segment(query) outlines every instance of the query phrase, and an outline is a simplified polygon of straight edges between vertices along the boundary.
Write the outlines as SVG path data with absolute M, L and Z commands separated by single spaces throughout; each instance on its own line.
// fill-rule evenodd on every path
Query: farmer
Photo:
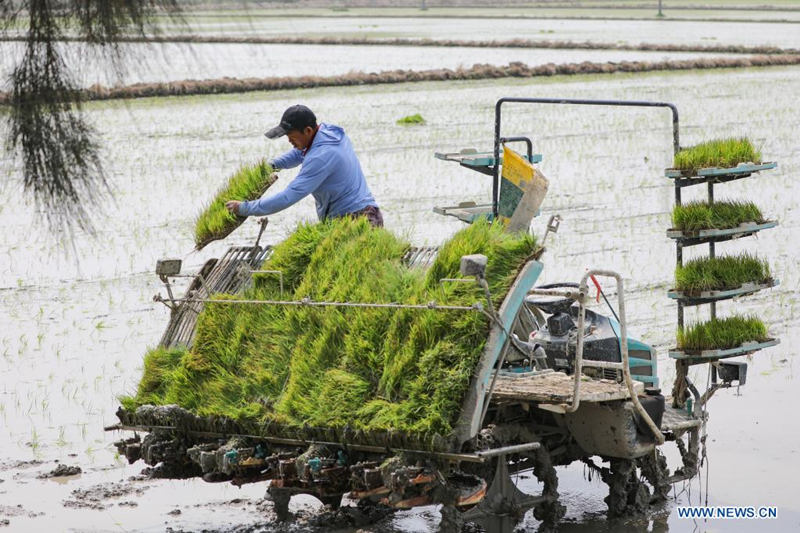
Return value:
M 280 123 L 265 133 L 268 138 L 273 139 L 286 135 L 294 148 L 269 162 L 274 169 L 290 169 L 302 164 L 301 170 L 291 183 L 282 191 L 254 201 L 228 201 L 225 207 L 233 213 L 242 216 L 265 216 L 284 210 L 311 193 L 315 198 L 317 214 L 320 220 L 345 216 L 366 216 L 373 226 L 383 227 L 382 215 L 368 186 L 350 140 L 341 127 L 323 123 L 318 125 L 315 114 L 305 105 L 293 105 L 283 113 Z

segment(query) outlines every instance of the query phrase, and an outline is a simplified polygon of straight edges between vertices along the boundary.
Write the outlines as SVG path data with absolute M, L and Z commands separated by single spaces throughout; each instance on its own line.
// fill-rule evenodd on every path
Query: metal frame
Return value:
M 503 97 L 498 100 L 495 106 L 495 121 L 494 154 L 495 161 L 499 160 L 500 143 L 526 139 L 522 137 L 501 137 L 501 118 L 502 104 L 508 103 L 574 105 L 611 106 L 634 107 L 654 107 L 669 108 L 672 113 L 673 137 L 673 149 L 676 154 L 679 150 L 679 119 L 677 107 L 673 103 L 644 101 L 572 99 L 537 98 L 513 97 Z M 498 214 L 499 178 L 499 165 L 494 165 L 493 170 L 493 189 L 492 193 L 493 213 L 496 218 Z M 529 145 L 529 153 L 532 153 L 532 145 Z M 675 192 L 679 196 L 680 192 Z
M 530 260 L 522 269 L 509 289 L 491 326 L 488 339 L 462 403 L 461 413 L 452 433 L 455 446 L 459 446 L 475 436 L 481 429 L 485 404 L 490 401 L 488 394 L 497 363 L 506 348 L 506 344 L 511 342 L 510 332 L 514 322 L 528 292 L 534 285 L 544 266 L 540 261 Z
M 445 452 L 359 444 L 350 444 L 318 440 L 277 437 L 265 435 L 196 430 L 170 425 L 149 425 L 127 424 L 121 423 L 105 427 L 105 431 L 153 432 L 154 430 L 169 431 L 206 438 L 224 438 L 237 437 L 269 442 L 273 444 L 303 447 L 314 445 L 319 445 L 378 454 L 398 454 L 423 455 L 457 463 L 463 461 L 475 463 L 483 463 L 495 457 L 502 455 L 535 451 L 541 448 L 541 443 L 533 442 L 496 448 L 489 448 L 470 453 Z
M 529 293 L 540 295 L 555 295 L 576 300 L 579 305 L 577 331 L 582 333 L 585 329 L 585 319 L 586 303 L 589 291 L 588 280 L 591 276 L 602 276 L 615 278 L 617 285 L 618 309 L 619 316 L 621 360 L 617 362 L 583 360 L 584 342 L 584 334 L 578 333 L 577 342 L 575 357 L 574 379 L 572 403 L 564 408 L 564 413 L 575 413 L 580 406 L 580 392 L 583 375 L 582 368 L 587 366 L 620 370 L 634 408 L 648 426 L 656 440 L 657 445 L 664 444 L 665 437 L 638 400 L 630 370 L 627 329 L 624 299 L 624 289 L 622 275 L 613 271 L 593 269 L 586 272 L 581 280 L 577 291 L 552 289 L 534 289 Z

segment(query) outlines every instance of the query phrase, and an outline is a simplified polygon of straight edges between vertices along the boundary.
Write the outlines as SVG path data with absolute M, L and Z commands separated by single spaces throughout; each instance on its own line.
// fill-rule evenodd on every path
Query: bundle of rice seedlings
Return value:
M 166 392 L 167 387 L 171 381 L 171 376 L 167 375 L 176 368 L 187 351 L 183 348 L 168 348 L 158 347 L 148 351 L 144 358 L 144 370 L 142 378 L 139 384 L 135 398 L 129 397 L 120 398 L 123 407 L 128 408 L 133 407 L 137 404 L 160 403 Z
M 421 125 L 426 123 L 425 119 L 418 112 L 417 114 L 407 116 L 397 120 L 396 123 L 399 125 Z
M 465 394 L 491 328 L 487 318 L 479 312 L 415 309 L 251 305 L 234 305 L 208 302 L 199 318 L 194 346 L 168 370 L 151 375 L 147 364 L 142 381 L 160 383 L 126 402 L 129 409 L 144 403 L 175 403 L 200 415 L 220 415 L 243 421 L 271 422 L 271 428 L 294 427 L 348 428 L 365 431 L 403 431 L 425 440 L 434 435 L 447 436 L 458 417 Z M 439 284 L 441 278 L 459 277 L 460 257 L 480 252 L 488 256 L 487 279 L 498 307 L 523 264 L 538 250 L 534 238 L 526 234 L 508 235 L 501 225 L 479 221 L 458 233 L 444 245 L 429 272 L 406 267 L 401 260 L 409 245 L 385 229 L 372 228 L 364 217 L 354 220 L 347 218 L 300 226 L 287 240 L 277 246 L 264 268 L 285 272 L 285 298 L 293 300 L 423 304 L 431 301 L 468 306 L 484 297 L 475 284 Z M 241 297 L 248 299 L 277 299 L 281 297 L 275 276 L 262 275 Z
M 694 172 L 700 169 L 712 167 L 727 168 L 734 167 L 741 163 L 761 161 L 761 154 L 747 138 L 728 138 L 709 141 L 682 150 L 674 156 L 674 168 Z
M 734 228 L 745 222 L 754 222 L 758 224 L 766 222 L 761 211 L 753 202 L 721 201 L 711 203 L 698 201 L 675 206 L 672 215 L 673 228 L 686 232 L 708 229 L 723 229 Z
M 683 292 L 692 293 L 709 290 L 727 290 L 737 288 L 748 282 L 757 283 L 768 283 L 772 281 L 769 267 L 767 262 L 745 253 L 740 255 L 711 258 L 699 258 L 688 261 L 682 266 L 677 267 L 675 273 L 676 289 Z
M 225 207 L 225 203 L 232 200 L 241 201 L 248 201 L 257 199 L 277 180 L 272 168 L 264 159 L 257 164 L 250 166 L 244 166 L 229 178 L 227 185 L 219 191 L 213 200 L 198 217 L 195 224 L 195 242 L 197 251 L 201 249 L 211 242 L 224 238 L 241 225 L 245 218 L 231 214 Z
M 682 350 L 693 351 L 734 348 L 751 341 L 762 342 L 769 340 L 766 327 L 760 319 L 750 316 L 733 316 L 723 319 L 716 319 L 701 323 L 694 324 L 684 329 L 679 329 L 677 333 L 677 340 L 678 348 Z

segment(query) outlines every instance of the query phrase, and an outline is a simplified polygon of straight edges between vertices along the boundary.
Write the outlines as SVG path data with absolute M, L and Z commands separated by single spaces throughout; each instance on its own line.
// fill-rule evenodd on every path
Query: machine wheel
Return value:
M 291 492 L 283 488 L 270 486 L 267 490 L 267 495 L 273 503 L 274 510 L 279 521 L 284 521 L 288 520 L 290 516 L 289 509 L 289 504 L 291 497 Z
M 334 510 L 340 509 L 342 498 L 341 494 L 336 495 L 325 496 L 319 498 L 321 502 L 325 505 L 330 507 Z
M 609 495 L 603 500 L 607 503 L 609 517 L 629 516 L 642 513 L 647 510 L 650 500 L 650 493 L 646 485 L 640 481 L 637 475 L 636 463 L 632 460 L 620 459 L 611 459 L 610 469 L 603 469 L 602 476 L 603 480 L 609 487 Z
M 460 533 L 464 525 L 464 520 L 462 511 L 460 511 L 453 505 L 443 505 L 440 511 L 441 515 L 441 518 L 438 529 L 439 533 Z
M 536 452 L 533 472 L 537 479 L 543 484 L 542 495 L 547 497 L 547 499 L 535 506 L 533 512 L 535 518 L 543 522 L 540 531 L 548 531 L 554 529 L 556 525 L 566 513 L 566 507 L 558 501 L 558 477 L 551 458 L 549 452 L 543 447 Z
M 657 448 L 654 452 L 638 459 L 639 466 L 642 474 L 648 482 L 653 488 L 653 493 L 649 502 L 654 503 L 664 501 L 668 498 L 671 487 L 669 480 L 669 472 L 666 458 Z

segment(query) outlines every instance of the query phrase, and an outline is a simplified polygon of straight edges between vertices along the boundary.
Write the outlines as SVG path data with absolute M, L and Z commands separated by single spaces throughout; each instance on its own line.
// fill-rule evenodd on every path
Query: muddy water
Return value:
M 152 271 L 156 258 L 181 257 L 188 272 L 231 245 L 252 242 L 258 228 L 248 222 L 224 243 L 190 254 L 192 219 L 226 175 L 240 163 L 284 150 L 286 143 L 266 141 L 261 134 L 289 104 L 304 100 L 325 121 L 341 124 L 350 132 L 373 190 L 385 212 L 386 225 L 418 244 L 437 243 L 461 227 L 459 222 L 433 215 L 431 207 L 487 198 L 491 187 L 484 177 L 432 158 L 433 151 L 490 147 L 494 101 L 503 95 L 667 100 L 679 105 L 684 144 L 730 134 L 750 135 L 761 146 L 766 159 L 779 161 L 778 170 L 718 188 L 717 198 L 751 198 L 782 225 L 756 238 L 718 247 L 724 251 L 757 250 L 770 261 L 780 287 L 738 302 L 720 304 L 720 315 L 734 311 L 759 313 L 782 344 L 753 356 L 746 388 L 720 392 L 711 403 L 707 462 L 699 479 L 675 489 L 677 498 L 641 521 L 607 523 L 602 516 L 605 488 L 578 467 L 560 469 L 560 489 L 569 512 L 563 530 L 743 531 L 754 524 L 725 521 L 693 524 L 677 518 L 674 507 L 707 499 L 712 505 L 778 505 L 781 520 L 756 524 L 765 531 L 787 531 L 800 525 L 800 507 L 795 496 L 800 467 L 800 421 L 794 416 L 797 312 L 800 187 L 794 178 L 800 162 L 796 139 L 800 113 L 794 101 L 800 84 L 800 68 L 746 71 L 416 85 L 302 91 L 217 97 L 177 98 L 90 105 L 87 110 L 101 133 L 115 199 L 100 206 L 96 237 L 78 236 L 71 257 L 65 257 L 41 224 L 41 214 L 24 203 L 16 181 L 4 180 L 0 209 L 0 419 L 0 521 L 11 531 L 65 530 L 232 530 L 232 525 L 274 527 L 269 504 L 261 503 L 264 485 L 236 488 L 193 481 L 136 481 L 142 465 L 125 466 L 110 444 L 119 435 L 104 433 L 102 427 L 115 422 L 116 396 L 135 389 L 145 348 L 156 343 L 167 318 L 167 310 L 150 299 L 161 288 Z M 659 373 L 666 387 L 674 374 L 666 353 L 673 340 L 675 308 L 665 296 L 674 266 L 673 247 L 664 235 L 673 192 L 662 173 L 670 158 L 671 132 L 668 111 L 513 107 L 504 134 L 529 134 L 545 158 L 541 168 L 551 181 L 550 193 L 533 229 L 540 235 L 547 216 L 558 212 L 565 218 L 560 232 L 548 248 L 542 282 L 578 279 L 588 266 L 616 269 L 625 275 L 631 333 L 659 348 Z M 434 530 L 437 514 L 435 507 L 400 513 L 367 529 L 375 531 Z M 297 222 L 315 216 L 309 199 L 272 219 L 265 238 L 272 243 L 284 237 Z M 295 529 L 314 529 L 314 500 L 300 498 L 292 505 L 302 522 Z M 83 468 L 80 476 L 42 480 L 36 477 L 55 468 L 58 462 Z M 429 121 L 425 127 L 399 127 L 396 118 L 419 112 Z M 519 486 L 533 492 L 537 484 L 521 476 Z M 284 186 L 294 174 L 285 171 L 276 187 Z M 3 176 L 17 171 L 4 159 Z M 694 382 L 705 383 L 705 374 L 697 371 Z M 537 526 L 529 515 L 524 525 Z
M 465 39 L 510 39 L 514 38 L 603 42 L 622 42 L 634 44 L 645 42 L 660 43 L 766 45 L 797 47 L 800 43 L 800 34 L 795 13 L 789 23 L 758 23 L 738 21 L 716 22 L 665 20 L 590 20 L 517 18 L 495 19 L 445 17 L 439 18 L 363 18 L 339 16 L 306 19 L 308 23 L 301 23 L 301 17 L 208 17 L 191 19 L 191 32 L 200 31 L 206 34 L 265 35 L 365 36 L 383 38 L 406 37 Z M 182 31 L 182 27 L 175 27 L 172 31 Z
M 551 63 L 603 62 L 685 60 L 701 57 L 737 57 L 727 54 L 590 50 L 570 50 L 459 48 L 423 48 L 417 47 L 236 44 L 131 44 L 121 47 L 128 60 L 126 72 L 116 74 L 94 49 L 74 43 L 64 46 L 68 63 L 77 73 L 78 84 L 85 88 L 95 84 L 106 86 L 198 79 L 213 79 L 227 77 L 321 76 L 342 75 L 355 70 L 368 73 L 399 69 L 422 70 L 438 68 L 468 68 L 476 64 L 506 65 L 511 62 L 520 62 L 533 66 Z M 1 43 L 0 48 L 0 79 L 7 79 L 16 64 L 12 61 L 22 52 L 22 43 Z M 86 56 L 98 57 L 98 61 L 86 62 Z M 358 57 L 357 66 L 353 63 L 353 57 Z

